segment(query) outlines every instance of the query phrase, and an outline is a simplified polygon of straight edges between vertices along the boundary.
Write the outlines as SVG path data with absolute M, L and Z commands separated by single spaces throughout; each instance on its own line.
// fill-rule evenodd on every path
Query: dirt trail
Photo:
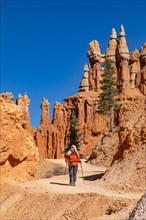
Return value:
M 94 165 L 87 164 L 84 159 L 83 161 L 82 159 L 82 167 L 79 165 L 77 177 L 77 183 L 75 187 L 71 186 L 68 185 L 69 181 L 69 179 L 68 174 L 59 176 L 54 176 L 50 178 L 46 179 L 42 179 L 36 180 L 23 184 L 23 188 L 27 189 L 31 189 L 31 191 L 44 192 L 52 193 L 59 194 L 57 193 L 64 194 L 85 193 L 96 193 L 108 196 L 111 196 L 121 198 L 134 199 L 138 199 L 144 194 L 140 192 L 128 192 L 128 193 L 120 191 L 108 190 L 101 186 L 98 181 L 102 176 L 105 173 L 106 169 L 105 167 L 98 167 Z M 55 161 L 55 162 L 61 165 L 65 166 L 64 160 L 60 159 L 56 160 Z M 83 169 L 83 174 L 82 172 Z
M 138 199 L 139 200 L 143 193 L 141 192 L 133 192 L 129 193 L 120 191 L 108 190 L 101 186 L 100 181 L 98 181 L 105 172 L 105 167 L 98 167 L 88 164 L 83 160 L 82 162 L 83 170 L 83 174 L 80 165 L 79 167 L 77 181 L 77 186 L 68 186 L 68 174 L 60 176 L 54 176 L 50 178 L 46 179 L 42 179 L 34 180 L 29 182 L 23 183 L 12 181 L 3 181 L 2 187 L 1 208 L 1 215 L 2 219 L 12 220 L 13 219 L 25 220 L 27 219 L 36 220 L 40 219 L 45 220 L 50 219 L 54 220 L 75 219 L 87 219 L 92 220 L 101 219 L 124 219 L 127 215 Z M 54 160 L 52 161 L 61 165 L 65 166 L 64 160 Z M 11 187 L 11 193 L 8 194 L 9 184 Z

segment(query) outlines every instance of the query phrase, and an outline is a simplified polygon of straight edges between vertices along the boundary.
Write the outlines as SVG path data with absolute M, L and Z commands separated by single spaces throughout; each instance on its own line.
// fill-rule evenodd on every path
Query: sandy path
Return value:
M 95 220 L 118 220 L 116 219 L 124 220 L 125 218 L 133 207 L 134 203 L 139 200 L 143 193 L 141 192 L 134 192 L 128 193 L 106 189 L 101 185 L 99 180 L 105 171 L 105 167 L 99 167 L 88 164 L 83 160 L 82 163 L 84 179 L 83 181 L 81 166 L 79 168 L 77 178 L 77 186 L 69 186 L 68 183 L 69 179 L 68 174 L 60 176 L 54 176 L 50 178 L 39 179 L 28 182 L 22 183 L 13 181 L 9 181 L 12 188 L 9 194 L 3 193 L 3 198 L 1 202 L 1 216 L 3 220 L 11 220 L 13 219 L 18 220 L 22 219 L 43 220 L 66 220 L 64 219 L 73 220 L 88 220 L 86 219 Z M 52 162 L 65 166 L 64 160 L 52 160 Z M 109 207 L 116 211 L 109 215 L 105 214 Z M 8 181 L 3 182 L 3 187 L 5 188 Z
M 120 191 L 108 190 L 103 187 L 99 183 L 98 179 L 99 180 L 106 170 L 106 168 L 104 167 L 98 167 L 94 165 L 91 165 L 85 162 L 85 160 L 82 160 L 82 167 L 79 165 L 77 177 L 77 181 L 76 186 L 68 186 L 69 180 L 68 174 L 59 176 L 54 176 L 50 178 L 40 179 L 25 183 L 20 186 L 25 190 L 30 190 L 30 192 L 50 193 L 57 194 L 65 194 L 84 193 L 96 193 L 107 196 L 120 198 L 131 199 L 139 199 L 143 194 L 143 192 L 128 192 L 128 193 Z M 60 159 L 56 160 L 50 160 L 50 162 L 55 162 L 53 163 L 59 164 L 63 166 L 67 166 L 66 165 L 63 159 Z M 83 174 L 82 172 L 83 169 Z

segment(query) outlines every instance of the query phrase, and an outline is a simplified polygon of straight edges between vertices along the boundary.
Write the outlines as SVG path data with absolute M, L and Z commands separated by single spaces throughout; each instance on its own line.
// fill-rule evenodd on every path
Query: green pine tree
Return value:
M 115 96 L 119 95 L 118 94 L 117 83 L 116 77 L 114 77 L 115 69 L 113 66 L 111 61 L 107 59 L 103 64 L 104 72 L 102 75 L 102 80 L 100 81 L 101 85 L 101 90 L 102 90 L 99 96 L 98 97 L 98 107 L 97 112 L 102 115 L 108 115 L 110 118 L 110 126 L 109 130 L 112 131 L 113 131 L 113 119 L 114 117 L 113 112 L 118 109 L 118 104 L 115 100 Z
M 67 149 L 66 148 L 65 152 L 69 150 L 71 146 L 71 145 L 75 145 L 79 151 L 79 147 L 83 136 L 81 132 L 81 129 L 79 127 L 78 118 L 77 118 L 75 113 L 73 110 L 70 118 L 69 133 L 66 137 L 69 138 L 69 145 Z

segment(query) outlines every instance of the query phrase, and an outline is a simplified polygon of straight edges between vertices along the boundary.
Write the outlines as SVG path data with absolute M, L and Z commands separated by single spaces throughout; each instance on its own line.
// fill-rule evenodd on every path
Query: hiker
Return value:
M 68 163 L 69 169 L 69 176 L 70 180 L 69 185 L 75 186 L 76 184 L 75 185 L 76 181 L 76 177 L 78 168 L 78 163 L 81 162 L 80 157 L 80 156 L 75 145 L 71 145 L 71 147 L 69 151 L 65 154 L 65 162 Z

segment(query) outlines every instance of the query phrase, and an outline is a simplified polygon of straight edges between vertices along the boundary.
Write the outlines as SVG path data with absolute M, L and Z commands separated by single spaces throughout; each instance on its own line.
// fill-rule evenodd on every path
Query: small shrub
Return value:
M 53 175 L 52 171 L 48 171 L 45 175 L 46 176 L 41 177 L 44 178 L 51 178 Z
M 57 176 L 66 174 L 64 173 L 67 172 L 66 168 L 60 164 L 55 164 L 53 168 L 50 169 L 52 170 L 47 171 L 43 177 L 41 178 L 51 178 L 53 176 Z
M 65 174 L 65 169 L 62 165 L 58 164 L 57 163 L 53 170 L 53 175 L 56 176 L 62 175 Z

